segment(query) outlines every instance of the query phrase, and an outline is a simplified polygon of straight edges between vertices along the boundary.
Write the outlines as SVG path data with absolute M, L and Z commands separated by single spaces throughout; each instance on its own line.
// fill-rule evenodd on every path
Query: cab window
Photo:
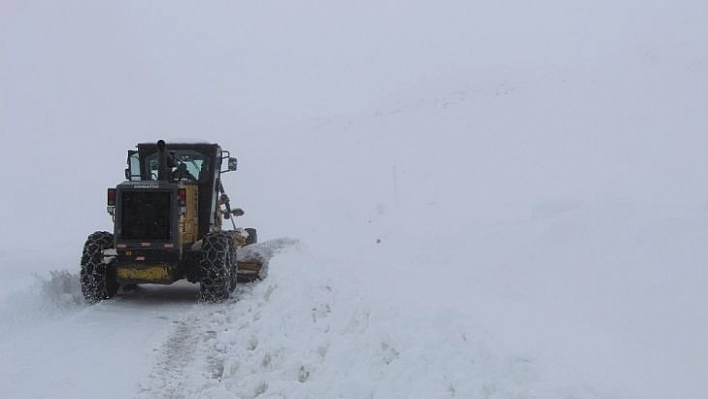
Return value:
M 203 182 L 208 180 L 208 175 L 209 165 L 208 158 L 198 151 L 190 150 L 170 150 L 168 153 L 168 165 L 169 179 L 173 181 L 190 181 Z M 150 180 L 158 180 L 159 159 L 158 152 L 148 156 L 145 160 L 145 167 Z

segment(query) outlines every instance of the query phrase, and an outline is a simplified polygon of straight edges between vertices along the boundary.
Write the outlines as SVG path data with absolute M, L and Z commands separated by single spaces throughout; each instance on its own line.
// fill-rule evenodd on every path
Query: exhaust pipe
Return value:
M 165 151 L 166 145 L 164 140 L 160 140 L 157 142 L 158 156 L 158 181 L 165 181 L 169 180 L 168 153 Z

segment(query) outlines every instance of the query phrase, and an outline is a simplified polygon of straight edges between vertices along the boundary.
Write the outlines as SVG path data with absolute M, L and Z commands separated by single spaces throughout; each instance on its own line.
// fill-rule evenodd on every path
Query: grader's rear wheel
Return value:
M 208 302 L 216 302 L 228 299 L 232 290 L 234 285 L 232 282 L 233 277 L 236 273 L 236 262 L 235 245 L 231 243 L 233 241 L 228 234 L 218 232 L 210 233 L 203 239 L 202 248 L 202 252 L 199 263 L 200 269 L 200 300 Z
M 116 271 L 110 262 L 106 262 L 104 256 L 104 251 L 113 247 L 113 234 L 104 231 L 100 231 L 89 235 L 83 249 L 81 261 L 81 270 L 80 274 L 81 290 L 84 297 L 88 302 L 94 303 L 102 300 L 111 298 L 117 293 L 119 286 L 116 280 Z

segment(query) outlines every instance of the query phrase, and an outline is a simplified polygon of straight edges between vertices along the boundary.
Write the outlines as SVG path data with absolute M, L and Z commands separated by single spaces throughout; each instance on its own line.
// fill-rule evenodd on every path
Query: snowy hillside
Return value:
M 708 246 L 708 162 L 708 56 L 708 9 L 699 1 L 576 4 L 562 1 L 485 3 L 454 0 L 434 3 L 390 0 L 341 4 L 262 2 L 195 6 L 186 2 L 132 4 L 73 1 L 39 6 L 12 1 L 0 8 L 4 29 L 0 30 L 0 127 L 5 149 L 0 166 L 5 172 L 0 207 L 0 393 L 13 398 L 137 397 L 342 398 L 702 398 L 708 387 L 702 371 L 708 369 Z M 161 139 L 215 140 L 239 159 L 239 171 L 225 178 L 226 191 L 247 211 L 240 223 L 258 228 L 260 240 L 274 252 L 267 281 L 239 288 L 237 299 L 214 305 L 196 304 L 197 285 L 145 286 L 94 306 L 83 304 L 77 279 L 80 250 L 89 232 L 112 228 L 105 212 L 105 189 L 122 181 L 126 151 L 139 142 Z

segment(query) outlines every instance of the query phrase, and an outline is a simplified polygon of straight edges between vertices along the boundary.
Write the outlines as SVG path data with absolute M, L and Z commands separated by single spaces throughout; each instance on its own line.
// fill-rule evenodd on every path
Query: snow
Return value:
M 80 398 L 108 392 L 112 397 L 259 397 L 667 398 L 702 398 L 708 387 L 702 371 L 708 368 L 708 270 L 708 189 L 705 182 L 708 119 L 707 8 L 697 0 L 578 4 L 560 1 L 483 3 L 450 0 L 433 4 L 389 0 L 338 4 L 265 2 L 192 6 L 186 3 L 114 4 L 75 1 L 35 6 L 13 1 L 1 7 L 0 126 L 5 150 L 0 162 L 5 174 L 0 205 L 0 392 L 11 398 Z M 239 160 L 239 170 L 223 178 L 230 196 L 247 212 L 239 224 L 254 228 L 272 257 L 268 279 L 239 288 L 235 299 L 219 304 L 198 304 L 197 285 L 143 286 L 91 307 L 82 301 L 78 284 L 78 259 L 87 234 L 111 228 L 105 209 L 105 189 L 122 181 L 126 151 L 137 143 L 173 137 L 217 142 Z

